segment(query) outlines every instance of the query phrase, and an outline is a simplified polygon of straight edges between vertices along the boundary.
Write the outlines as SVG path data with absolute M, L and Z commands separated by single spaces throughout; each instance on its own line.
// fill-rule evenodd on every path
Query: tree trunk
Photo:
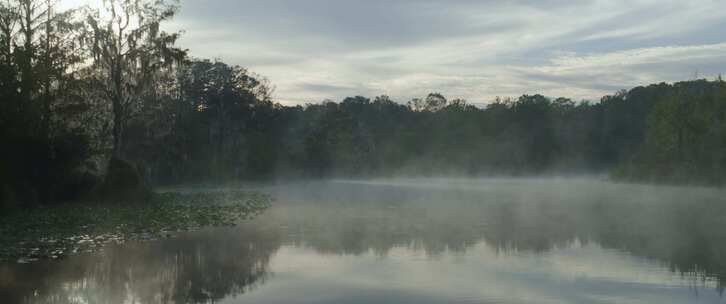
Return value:
M 113 128 L 112 132 L 113 140 L 113 156 L 118 158 L 122 158 L 123 138 L 123 111 L 122 107 L 121 102 L 118 98 L 114 98 L 112 102 L 113 110 Z

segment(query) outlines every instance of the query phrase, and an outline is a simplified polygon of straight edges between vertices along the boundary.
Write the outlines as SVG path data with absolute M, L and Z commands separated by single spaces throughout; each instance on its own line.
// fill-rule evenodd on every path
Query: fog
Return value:
M 315 298 L 326 304 L 348 299 L 411 303 L 436 301 L 459 302 L 467 294 L 475 299 L 511 302 L 527 299 L 539 302 L 606 302 L 607 295 L 617 294 L 624 299 L 636 299 L 667 303 L 689 303 L 697 292 L 700 301 L 719 303 L 726 277 L 723 254 L 726 235 L 724 190 L 710 188 L 617 184 L 601 178 L 401 178 L 354 180 L 305 181 L 270 184 L 236 184 L 184 187 L 183 191 L 223 192 L 241 188 L 268 193 L 274 197 L 273 207 L 255 219 L 236 228 L 195 232 L 170 240 L 107 248 L 104 253 L 78 256 L 59 263 L 24 266 L 3 265 L 0 294 L 32 303 L 70 303 L 68 299 L 135 299 L 143 304 L 185 300 L 196 303 L 252 301 L 262 303 L 287 302 Z M 477 292 L 479 284 L 500 287 Z M 323 291 L 335 286 L 341 293 Z M 124 283 L 128 290 L 113 287 Z M 317 289 L 323 297 L 313 296 Z M 667 287 L 667 293 L 656 291 Z
M 247 1 L 108 0 L 0 0 L 0 302 L 12 304 L 323 303 L 720 303 L 726 286 L 726 83 L 718 70 L 724 62 L 723 4 L 718 1 L 544 1 L 400 1 L 291 0 Z

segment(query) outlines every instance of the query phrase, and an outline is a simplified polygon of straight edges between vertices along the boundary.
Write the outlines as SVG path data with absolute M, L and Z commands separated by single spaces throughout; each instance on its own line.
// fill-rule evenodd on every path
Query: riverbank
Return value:
M 67 255 L 98 250 L 105 245 L 114 243 L 118 244 L 131 240 L 151 240 L 164 237 L 171 237 L 177 232 L 197 229 L 210 226 L 231 226 L 242 220 L 252 218 L 270 206 L 272 198 L 258 193 L 237 191 L 235 192 L 181 193 L 156 193 L 148 202 L 141 204 L 95 204 L 86 202 L 69 204 L 47 208 L 20 210 L 0 215 L 0 261 L 16 261 L 20 263 L 27 263 L 43 259 L 59 259 Z

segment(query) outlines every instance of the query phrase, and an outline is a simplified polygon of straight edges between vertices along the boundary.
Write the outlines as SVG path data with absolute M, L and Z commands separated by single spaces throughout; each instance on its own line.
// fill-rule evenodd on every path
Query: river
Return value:
M 709 188 L 618 184 L 598 179 L 553 178 L 549 179 L 427 179 L 342 180 L 255 185 L 254 189 L 274 196 L 273 206 L 258 217 L 233 228 L 215 228 L 180 234 L 173 238 L 147 242 L 133 242 L 105 247 L 102 251 L 71 256 L 60 261 L 45 261 L 29 264 L 0 264 L 0 303 L 138 303 L 538 303 L 726 303 L 723 292 L 726 279 L 726 191 Z

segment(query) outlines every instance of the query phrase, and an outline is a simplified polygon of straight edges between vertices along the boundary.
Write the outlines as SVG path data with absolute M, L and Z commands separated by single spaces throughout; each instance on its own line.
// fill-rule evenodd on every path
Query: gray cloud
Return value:
M 339 100 L 346 96 L 387 94 L 401 101 L 433 91 L 440 91 L 451 97 L 462 97 L 474 102 L 487 102 L 498 96 L 514 96 L 526 93 L 540 93 L 552 96 L 593 99 L 620 89 L 653 82 L 685 80 L 698 71 L 702 77 L 715 77 L 725 65 L 726 5 L 720 0 L 591 0 L 581 1 L 549 0 L 489 0 L 485 1 L 403 0 L 268 0 L 264 1 L 214 0 L 182 0 L 182 9 L 172 28 L 185 28 L 182 45 L 190 49 L 195 56 L 219 58 L 234 64 L 239 64 L 268 77 L 277 87 L 276 98 L 283 103 L 292 104 L 330 99 Z
M 321 92 L 325 93 L 330 92 L 336 92 L 345 93 L 361 89 L 347 86 L 340 86 L 324 84 L 302 84 L 297 87 L 298 89 L 306 91 Z

